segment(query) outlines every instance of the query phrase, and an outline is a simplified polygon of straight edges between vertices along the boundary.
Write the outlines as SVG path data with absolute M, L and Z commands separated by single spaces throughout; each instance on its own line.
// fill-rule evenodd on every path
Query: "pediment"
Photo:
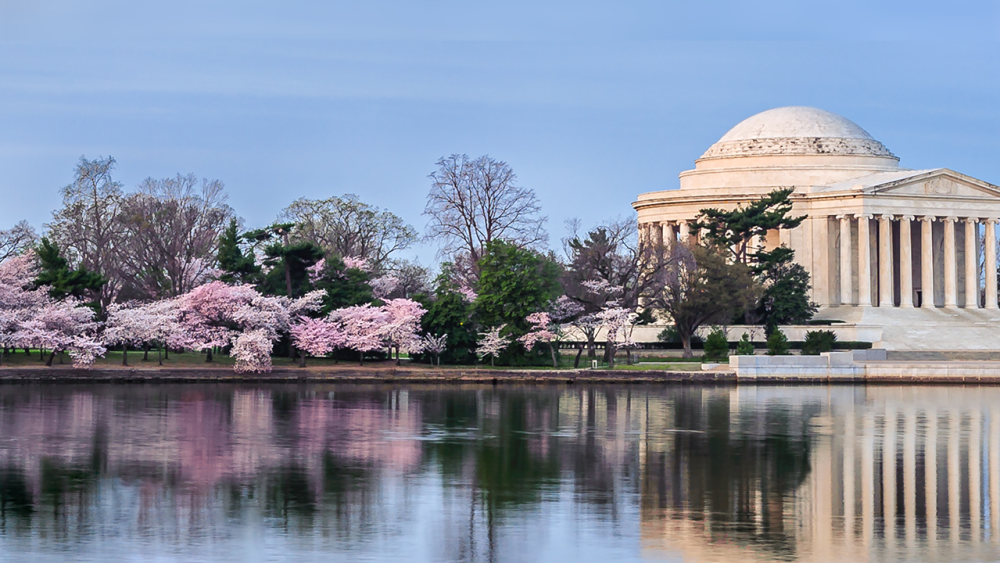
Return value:
M 1000 187 L 979 180 L 947 169 L 939 169 L 892 181 L 868 186 L 862 188 L 863 193 L 877 195 L 935 197 L 948 198 L 972 198 L 995 199 L 1000 198 Z

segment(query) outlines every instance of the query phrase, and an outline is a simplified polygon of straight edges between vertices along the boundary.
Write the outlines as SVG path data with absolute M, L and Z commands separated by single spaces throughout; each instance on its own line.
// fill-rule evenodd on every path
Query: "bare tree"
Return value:
M 392 253 L 409 247 L 417 238 L 416 230 L 393 213 L 360 201 L 357 195 L 347 194 L 341 197 L 313 200 L 302 198 L 295 201 L 280 213 L 279 221 L 292 222 L 298 225 L 292 235 L 294 239 L 311 241 L 328 251 L 342 257 L 352 256 L 365 258 L 376 270 L 382 269 Z
M 96 300 L 104 311 L 123 286 L 119 266 L 125 238 L 119 219 L 124 196 L 121 183 L 114 180 L 112 174 L 116 163 L 113 157 L 91 160 L 81 157 L 76 169 L 74 182 L 62 189 L 63 207 L 53 212 L 53 221 L 46 225 L 51 237 L 67 255 L 72 264 L 103 275 L 107 280 Z
M 120 268 L 131 297 L 162 298 L 180 295 L 206 281 L 214 273 L 219 236 L 235 213 L 228 205 L 223 183 L 218 180 L 202 180 L 200 186 L 195 174 L 179 175 L 172 178 L 159 179 L 147 178 L 140 184 L 137 192 L 129 195 L 123 200 L 120 223 L 127 236 L 125 242 L 126 251 L 120 254 Z
M 476 265 L 488 243 L 494 240 L 504 240 L 523 247 L 542 247 L 548 241 L 544 226 L 546 218 L 540 215 L 541 208 L 534 190 L 516 185 L 516 175 L 508 164 L 485 155 L 472 160 L 466 155 L 452 155 L 437 161 L 438 170 L 430 175 L 432 183 L 424 213 L 430 217 L 426 236 L 442 242 L 442 252 L 448 254 L 467 253 L 472 263 Z
M 6 230 L 0 230 L 0 263 L 11 257 L 19 255 L 36 242 L 38 238 L 36 232 L 26 221 L 22 220 L 11 228 Z

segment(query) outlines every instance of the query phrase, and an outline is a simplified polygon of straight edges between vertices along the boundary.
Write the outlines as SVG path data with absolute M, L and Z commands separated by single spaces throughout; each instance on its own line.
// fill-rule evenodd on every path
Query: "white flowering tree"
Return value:
M 476 350 L 477 354 L 481 360 L 488 356 L 491 358 L 491 366 L 495 366 L 495 358 L 512 343 L 510 335 L 501 335 L 501 331 L 505 328 L 506 325 L 501 325 L 490 329 L 485 332 L 480 332 Z

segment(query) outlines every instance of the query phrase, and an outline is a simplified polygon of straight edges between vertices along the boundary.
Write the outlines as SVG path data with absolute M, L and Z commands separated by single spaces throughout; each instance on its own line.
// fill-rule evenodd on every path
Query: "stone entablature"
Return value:
M 786 138 L 752 139 L 716 143 L 701 156 L 702 160 L 721 158 L 779 155 L 863 155 L 896 158 L 883 144 L 873 139 L 844 139 L 816 137 L 818 138 Z

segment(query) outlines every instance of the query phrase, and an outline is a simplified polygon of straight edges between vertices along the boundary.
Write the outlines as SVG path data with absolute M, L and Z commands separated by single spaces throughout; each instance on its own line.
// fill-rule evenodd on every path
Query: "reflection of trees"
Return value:
M 807 409 L 793 415 L 785 408 L 758 409 L 741 412 L 731 404 L 728 390 L 687 389 L 675 394 L 667 416 L 660 420 L 662 427 L 675 433 L 664 437 L 662 447 L 648 450 L 643 488 L 643 512 L 647 520 L 687 518 L 701 521 L 699 538 L 677 538 L 682 541 L 731 543 L 746 546 L 755 546 L 780 559 L 792 557 L 795 552 L 795 530 L 784 530 L 786 499 L 794 494 L 809 473 L 810 440 L 807 423 L 815 413 Z M 759 501 L 762 511 L 755 506 Z
M 741 410 L 730 401 L 730 388 L 594 386 L 483 386 L 465 387 L 367 385 L 207 386 L 0 388 L 0 425 L 9 441 L 0 444 L 0 535 L 9 522 L 51 531 L 69 542 L 80 533 L 67 525 L 71 513 L 82 531 L 111 511 L 138 502 L 134 533 L 154 534 L 162 528 L 224 530 L 258 517 L 292 537 L 330 537 L 346 545 L 381 545 L 412 528 L 413 521 L 433 514 L 434 541 L 444 556 L 467 560 L 512 559 L 527 541 L 510 542 L 504 531 L 531 520 L 543 530 L 551 503 L 574 507 L 576 520 L 588 518 L 602 526 L 627 528 L 636 512 L 624 509 L 641 493 L 642 525 L 659 521 L 696 520 L 702 529 L 699 541 L 729 541 L 754 544 L 773 557 L 787 557 L 796 550 L 792 532 L 783 529 L 785 502 L 810 471 L 808 423 L 814 412 L 781 407 Z

